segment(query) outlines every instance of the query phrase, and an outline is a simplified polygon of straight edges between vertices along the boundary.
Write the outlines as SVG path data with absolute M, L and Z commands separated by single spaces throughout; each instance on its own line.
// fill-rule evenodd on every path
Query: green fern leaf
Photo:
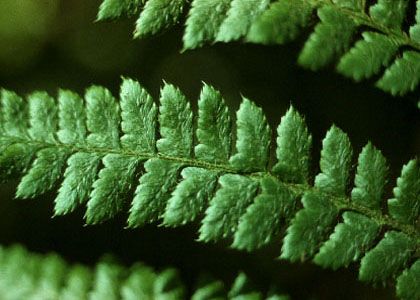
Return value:
M 221 281 L 208 278 L 201 278 L 201 279 L 197 288 L 193 295 L 192 294 L 191 300 L 221 300 L 225 299 L 225 290 L 223 282 Z
M 382 78 L 377 82 L 377 86 L 384 90 L 389 92 L 394 95 L 403 95 L 410 91 L 414 91 L 418 85 L 420 81 L 420 53 L 413 51 L 405 51 L 402 58 L 397 59 L 385 72 Z
M 363 79 L 369 78 L 380 72 L 381 68 L 388 65 L 397 51 L 399 46 L 397 43 L 385 35 L 373 32 L 364 32 L 363 35 L 364 40 L 357 42 L 353 48 L 342 57 L 337 67 L 337 70 L 344 75 L 359 81 Z
M 397 181 L 397 187 L 393 189 L 395 198 L 389 200 L 388 203 L 389 209 L 391 216 L 402 223 L 413 224 L 419 221 L 420 205 L 420 165 L 418 160 L 411 160 L 408 164 L 403 167 L 401 177 Z
M 231 127 L 232 125 L 229 111 L 220 93 L 213 88 L 207 85 L 204 85 L 198 103 L 198 113 L 197 136 L 199 144 L 195 148 L 195 154 L 196 158 L 213 163 L 221 162 L 226 164 L 231 154 L 232 138 Z
M 319 247 L 320 243 L 325 239 L 332 225 L 338 214 L 338 209 L 326 199 L 326 195 L 314 192 L 306 192 L 302 199 L 304 209 L 298 211 L 287 230 L 287 234 L 284 239 L 282 250 L 281 258 L 287 259 L 293 262 L 296 261 L 302 261 L 314 255 Z
M 227 174 L 220 177 L 219 182 L 221 187 L 217 192 L 214 198 L 211 200 L 210 205 L 206 211 L 206 215 L 202 222 L 202 225 L 200 229 L 200 240 L 204 241 L 217 240 L 222 238 L 231 237 L 237 229 L 239 221 L 241 215 L 243 215 L 255 196 L 258 187 L 258 183 L 251 179 L 238 175 Z
M 271 132 L 264 115 L 263 114 L 261 109 L 247 99 L 244 99 L 237 113 L 237 144 L 236 142 L 237 153 L 230 158 L 230 163 L 235 169 L 248 172 L 253 171 L 262 171 L 266 170 L 268 159 L 268 154 L 271 137 Z
M 83 100 L 76 94 L 70 91 L 60 90 L 58 95 L 59 113 L 59 130 L 57 134 L 59 141 L 65 144 L 73 144 L 81 146 L 84 142 L 86 138 L 87 134 L 86 121 L 86 114 L 84 109 Z
M 316 176 L 315 181 L 315 186 L 322 191 L 336 195 L 345 195 L 346 187 L 348 182 L 350 170 L 352 154 L 352 150 L 350 142 L 346 134 L 334 125 L 327 133 L 325 138 L 323 141 L 323 147 L 321 153 L 321 159 L 320 163 L 321 173 Z
M 67 164 L 68 166 L 64 174 L 64 179 L 58 192 L 58 194 L 55 200 L 55 215 L 64 215 L 73 211 L 80 205 L 85 203 L 88 201 L 91 188 L 96 178 L 97 173 L 99 169 L 101 158 L 98 154 L 92 153 L 86 153 L 80 152 L 74 154 L 68 159 Z M 79 179 L 83 177 L 83 181 Z
M 27 123 L 28 117 L 26 107 L 23 99 L 14 93 L 3 89 L 0 92 L 0 96 L 2 100 L 2 114 L 1 123 L 2 121 L 1 131 L 6 135 L 11 137 L 24 138 L 28 136 L 27 129 Z
M 281 120 L 280 124 L 277 129 L 277 151 L 276 149 L 277 164 L 273 167 L 273 171 L 284 181 L 296 183 L 307 183 L 309 178 L 310 158 L 310 153 L 312 142 L 312 138 L 309 133 L 303 118 L 298 114 L 292 106 Z
M 420 176 L 418 160 L 414 159 L 405 165 L 394 189 L 394 199 L 389 200 L 387 213 L 382 207 L 387 175 L 387 164 L 382 154 L 369 143 L 359 155 L 354 187 L 348 195 L 351 170 L 352 148 L 347 135 L 334 125 L 323 140 L 320 165 L 321 172 L 312 181 L 310 161 L 311 138 L 303 118 L 291 107 L 283 118 L 277 130 L 276 161 L 270 161 L 271 131 L 261 109 L 245 98 L 237 113 L 236 140 L 236 152 L 231 153 L 232 138 L 230 114 L 220 94 L 211 87 L 205 85 L 200 97 L 197 123 L 194 124 L 190 104 L 178 89 L 168 84 L 162 89 L 159 113 L 148 93 L 135 81 L 124 78 L 119 103 L 105 88 L 93 87 L 87 90 L 85 100 L 68 91 L 60 91 L 58 103 L 44 93 L 32 94 L 27 103 L 13 93 L 4 91 L 0 95 L 0 146 L 3 150 L 0 154 L 0 169 L 2 178 L 9 176 L 22 178 L 16 195 L 35 197 L 52 188 L 64 176 L 55 201 L 55 215 L 66 214 L 87 202 L 86 223 L 99 223 L 113 217 L 124 209 L 127 199 L 134 193 L 128 220 L 129 228 L 160 221 L 167 226 L 177 226 L 202 219 L 199 239 L 203 241 L 215 241 L 225 238 L 233 240 L 232 247 L 253 251 L 280 237 L 284 225 L 287 229 L 280 257 L 293 261 L 312 259 L 321 266 L 335 268 L 362 261 L 359 278 L 369 281 L 385 281 L 402 273 L 402 280 L 411 280 L 410 264 L 418 251 L 418 232 Z M 134 283 L 119 281 L 115 291 L 125 286 L 128 294 Z M 37 115 L 41 104 L 47 106 L 48 116 L 43 112 Z M 158 119 L 160 124 L 160 139 L 156 138 Z M 168 299 L 179 294 L 168 292 Z M 378 275 L 380 268 L 386 270 Z M 22 121 L 16 124 L 15 117 Z
M 80 265 L 75 265 L 69 272 L 67 277 L 66 282 L 60 295 L 61 299 L 66 300 L 83 299 L 87 299 L 86 295 L 88 294 L 92 280 L 92 275 L 88 268 Z
M 400 29 L 403 20 L 405 16 L 405 11 L 407 7 L 408 1 L 406 0 L 392 0 L 394 1 L 386 0 L 379 0 L 375 5 L 371 6 L 369 11 L 372 19 L 382 25 L 388 27 L 392 29 Z
M 360 214 L 352 212 L 346 212 L 342 214 L 344 222 L 337 225 L 334 232 L 330 237 L 329 240 L 324 243 L 319 252 L 314 258 L 315 263 L 324 267 L 328 267 L 334 269 L 345 266 L 346 267 L 351 263 L 360 259 L 366 249 L 369 249 L 372 245 L 379 232 L 380 226 L 368 218 Z
M 250 205 L 244 215 L 240 218 L 238 228 L 234 237 L 233 247 L 240 249 L 244 249 L 251 251 L 271 242 L 279 233 L 282 224 L 280 223 L 285 218 L 291 218 L 294 212 L 297 200 L 295 196 L 286 188 L 274 178 L 270 177 L 265 177 L 260 181 L 262 192 L 255 198 L 255 202 Z
M 173 86 L 166 84 L 161 91 L 161 95 L 160 102 L 161 102 L 159 120 L 160 125 L 161 139 L 157 141 L 157 147 L 160 153 L 170 156 L 190 157 L 192 154 L 193 129 L 192 128 L 192 114 L 190 106 L 185 97 L 180 91 Z
M 363 149 L 359 156 L 357 170 L 355 178 L 355 186 L 351 193 L 351 200 L 356 204 L 378 210 L 380 210 L 382 198 L 388 172 L 386 160 L 380 151 L 375 148 L 370 142 Z
M 134 32 L 135 37 L 141 37 L 154 34 L 173 25 L 177 23 L 183 11 L 184 7 L 186 3 L 186 0 L 148 0 L 145 5 L 143 10 L 138 20 L 137 21 L 135 33 Z
M 281 44 L 297 38 L 303 29 L 309 28 L 316 24 L 314 32 L 310 35 L 298 59 L 301 65 L 314 71 L 338 61 L 337 72 L 358 81 L 371 78 L 378 74 L 384 73 L 376 86 L 394 95 L 404 95 L 417 89 L 420 79 L 419 67 L 420 63 L 420 4 L 417 0 L 417 12 L 406 33 L 402 25 L 403 21 L 408 19 L 409 0 L 378 0 L 373 3 L 361 0 L 278 0 L 274 1 L 262 0 L 243 1 L 239 0 L 193 0 L 185 22 L 186 26 L 183 38 L 184 50 L 200 47 L 206 43 L 225 42 L 242 39 L 249 42 L 264 44 Z M 147 0 L 144 8 L 140 8 L 142 0 L 130 1 L 103 0 L 98 16 L 99 19 L 116 17 L 125 14 L 134 14 L 141 10 L 135 34 L 138 38 L 150 34 L 155 34 L 164 29 L 170 28 L 179 21 L 182 13 L 186 8 L 186 0 Z M 402 59 L 397 55 L 397 51 L 402 52 Z M 362 32 L 362 41 L 356 34 Z M 314 11 L 318 16 L 318 20 L 313 17 Z
M 211 199 L 217 185 L 218 177 L 218 173 L 200 168 L 189 167 L 182 170 L 181 175 L 183 179 L 177 186 L 170 199 L 165 210 L 164 219 L 163 223 L 168 226 L 179 226 L 195 220 L 202 214 L 203 214 L 208 204 L 208 199 Z
M 50 190 L 55 187 L 56 182 L 61 178 L 61 175 L 66 163 L 69 152 L 67 149 L 48 148 L 37 151 L 37 157 L 28 173 L 23 177 L 17 189 L 16 196 L 20 198 L 30 198 Z
M 118 265 L 106 262 L 102 262 L 97 265 L 95 272 L 95 279 L 93 285 L 92 291 L 90 293 L 89 298 L 93 300 L 98 300 L 106 298 L 106 299 L 115 300 L 119 299 L 119 292 L 121 280 L 123 269 Z
M 270 7 L 259 16 L 252 23 L 246 36 L 246 40 L 253 43 L 270 44 L 276 43 L 281 44 L 294 39 L 298 36 L 303 28 L 309 24 L 312 11 L 312 7 L 304 0 L 299 0 L 297 1 L 278 1 L 270 3 Z
M 238 39 L 246 34 L 250 26 L 255 19 L 267 8 L 269 4 L 269 0 L 251 0 L 247 1 L 237 0 L 232 0 L 230 9 L 228 10 L 226 18 L 220 26 L 219 31 L 217 35 L 216 40 L 226 42 Z
M 124 134 L 121 138 L 121 144 L 123 148 L 128 150 L 149 153 L 156 153 L 156 130 L 157 108 L 151 97 L 146 90 L 141 87 L 140 84 L 130 79 L 125 79 L 122 85 L 120 94 L 121 100 L 121 118 L 122 116 L 121 129 Z
M 416 23 L 410 27 L 409 31 L 410 37 L 412 40 L 418 43 L 420 43 L 420 1 L 417 1 L 416 4 L 416 12 L 415 21 Z
M 184 49 L 193 49 L 201 46 L 207 42 L 211 42 L 215 40 L 220 27 L 224 20 L 230 7 L 231 0 L 194 0 L 191 5 L 191 9 L 186 24 L 185 32 L 183 39 Z
M 420 299 L 420 288 L 418 284 L 418 278 L 420 278 L 420 260 L 417 260 L 410 268 L 406 270 L 398 277 L 397 284 L 397 294 L 401 300 Z
M 318 15 L 321 21 L 315 28 L 314 32 L 306 43 L 298 59 L 299 64 L 312 70 L 317 70 L 327 65 L 347 51 L 350 46 L 351 39 L 356 29 L 356 25 L 352 19 L 342 12 L 331 7 L 326 6 L 318 10 Z
M 250 299 L 263 299 L 264 294 L 256 290 L 253 286 L 250 279 L 243 273 L 239 274 L 228 294 L 225 291 L 223 282 L 218 280 L 209 280 L 199 282 L 199 287 L 190 290 L 192 297 L 188 297 L 187 291 L 176 269 L 170 268 L 157 272 L 145 265 L 138 263 L 129 268 L 123 267 L 109 259 L 103 259 L 93 268 L 77 265 L 69 265 L 61 258 L 54 254 L 41 255 L 28 252 L 19 245 L 6 248 L 0 247 L 0 292 L 3 300 L 27 299 L 31 300 L 40 299 L 89 300 L 103 299 L 146 300 L 178 300 L 191 299 L 195 300 Z M 287 299 L 285 295 L 269 294 L 266 299 Z
M 359 279 L 365 281 L 374 281 L 383 282 L 389 277 L 397 275 L 399 271 L 405 267 L 409 259 L 415 250 L 415 242 L 401 232 L 390 231 L 385 234 L 384 238 L 380 241 L 376 247 L 369 251 L 361 261 L 361 265 L 359 273 Z
M 158 159 L 149 159 L 144 166 L 146 172 L 140 179 L 140 184 L 137 188 L 130 211 L 130 215 L 128 221 L 130 227 L 135 227 L 143 225 L 146 223 L 153 222 L 159 219 L 163 214 L 168 201 L 171 196 L 171 191 L 175 186 L 182 168 L 184 165 L 176 162 L 172 162 Z
M 136 171 L 142 160 L 135 158 L 117 154 L 110 154 L 105 156 L 102 160 L 104 167 L 98 174 L 98 178 L 92 185 L 93 189 L 90 195 L 90 198 L 87 204 L 86 221 L 89 224 L 95 224 L 114 217 L 119 212 L 124 208 L 124 203 L 120 200 L 125 198 L 132 189 L 132 184 L 135 178 Z
M 142 299 L 150 299 L 150 295 L 153 295 L 154 284 L 157 276 L 151 268 L 138 263 L 131 267 L 131 273 L 121 286 L 121 295 L 123 299 L 131 300 Z
M 263 295 L 255 290 L 252 284 L 249 279 L 244 273 L 240 273 L 233 284 L 231 289 L 228 294 L 228 298 L 232 300 L 261 300 L 263 299 Z
M 124 15 L 128 15 L 136 13 L 140 7 L 146 0 L 104 0 L 100 6 L 97 18 L 99 20 L 111 19 L 120 17 Z

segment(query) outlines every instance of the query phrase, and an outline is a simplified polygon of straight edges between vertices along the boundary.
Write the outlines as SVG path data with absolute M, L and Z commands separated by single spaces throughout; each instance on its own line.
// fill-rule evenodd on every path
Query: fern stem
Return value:
M 122 149 L 87 147 L 58 143 L 54 144 L 41 141 L 29 140 L 22 139 L 21 142 L 32 145 L 38 148 L 60 148 L 72 152 L 96 153 L 105 155 L 110 154 L 116 154 L 124 156 L 140 158 L 145 160 L 155 158 L 181 163 L 187 167 L 196 167 L 225 173 L 238 174 L 255 178 L 260 178 L 264 176 L 270 176 L 279 180 L 281 179 L 269 172 L 239 172 L 227 164 L 211 163 L 195 159 L 190 159 L 165 155 L 154 153 L 144 153 Z M 385 227 L 403 232 L 411 237 L 416 241 L 417 249 L 420 249 L 420 236 L 418 231 L 415 226 L 411 225 L 403 224 L 393 219 L 389 216 L 372 209 L 359 205 L 351 201 L 350 197 L 339 197 L 328 193 L 328 200 L 341 211 L 352 211 L 360 213 L 369 217 L 382 227 Z M 281 183 L 296 194 L 300 196 L 309 191 L 320 192 L 317 188 L 307 184 L 298 184 L 286 182 Z

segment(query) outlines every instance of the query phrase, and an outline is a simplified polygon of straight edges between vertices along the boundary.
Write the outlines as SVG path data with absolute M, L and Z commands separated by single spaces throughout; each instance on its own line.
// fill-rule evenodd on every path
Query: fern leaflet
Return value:
M 373 77 L 382 74 L 376 85 L 383 90 L 395 95 L 402 95 L 417 89 L 420 79 L 420 0 L 416 1 L 417 9 L 414 22 L 406 33 L 402 28 L 409 4 L 409 0 L 379 0 L 371 5 L 365 0 L 278 0 L 274 1 L 260 0 L 245 1 L 237 0 L 193 0 L 186 21 L 186 27 L 183 39 L 184 49 L 193 49 L 210 42 L 225 42 L 241 39 L 248 42 L 263 44 L 282 44 L 298 37 L 302 30 L 313 25 L 313 13 L 316 12 L 318 19 L 314 31 L 307 40 L 298 59 L 299 64 L 312 70 L 318 70 L 338 60 L 337 67 L 338 72 L 357 81 Z M 179 22 L 183 11 L 187 9 L 187 1 L 150 0 L 146 1 L 132 0 L 119 1 L 118 7 L 115 0 L 104 0 L 97 15 L 100 20 L 119 17 L 124 13 L 131 14 L 141 11 L 136 27 L 135 36 L 154 34 Z M 361 37 L 356 33 L 362 29 Z
M 387 213 L 382 212 L 383 196 L 387 178 L 387 162 L 381 153 L 369 142 L 359 155 L 354 188 L 348 194 L 353 152 L 348 136 L 335 125 L 327 132 L 321 153 L 320 172 L 312 183 L 309 160 L 312 140 L 303 118 L 291 107 L 283 118 L 277 130 L 277 162 L 270 162 L 271 131 L 261 109 L 245 97 L 236 116 L 236 143 L 233 151 L 231 117 L 220 93 L 205 84 L 198 104 L 198 120 L 195 124 L 190 104 L 180 90 L 166 83 L 161 91 L 159 110 L 149 95 L 136 81 L 124 78 L 119 102 L 103 87 L 94 86 L 88 89 L 83 99 L 71 92 L 60 91 L 57 103 L 45 93 L 38 92 L 28 96 L 27 101 L 6 90 L 1 91 L 0 178 L 23 176 L 17 190 L 17 198 L 32 198 L 61 184 L 55 203 L 55 215 L 67 214 L 82 204 L 87 204 L 85 219 L 88 224 L 104 222 L 122 211 L 128 198 L 133 197 L 128 219 L 128 227 L 137 227 L 148 223 L 161 222 L 166 226 L 179 226 L 200 219 L 199 239 L 206 242 L 228 239 L 233 241 L 232 247 L 251 251 L 270 243 L 281 234 L 283 226 L 288 226 L 280 257 L 293 261 L 313 259 L 316 264 L 334 269 L 361 261 L 359 276 L 362 281 L 383 282 L 397 275 L 397 291 L 404 299 L 412 278 L 416 276 L 420 239 L 418 230 L 420 207 L 420 162 L 414 158 L 404 166 L 393 192 L 394 198 L 388 200 Z
M 107 299 L 112 300 L 116 299 L 129 300 L 141 299 L 148 300 L 158 299 L 165 300 L 173 300 L 190 299 L 194 300 L 227 299 L 248 299 L 252 300 L 273 299 L 286 300 L 290 297 L 279 294 L 268 294 L 266 298 L 263 293 L 255 290 L 249 278 L 243 273 L 239 273 L 230 290 L 226 291 L 224 283 L 209 276 L 202 276 L 194 290 L 189 294 L 176 269 L 170 268 L 157 272 L 142 263 L 137 263 L 129 268 L 123 267 L 107 256 L 97 263 L 93 269 L 79 264 L 70 265 L 56 254 L 41 255 L 29 252 L 22 247 L 17 245 L 6 248 L 0 247 L 0 290 L 3 300 L 22 299 L 56 299 L 71 300 L 78 299 L 82 300 L 87 299 L 94 300 Z

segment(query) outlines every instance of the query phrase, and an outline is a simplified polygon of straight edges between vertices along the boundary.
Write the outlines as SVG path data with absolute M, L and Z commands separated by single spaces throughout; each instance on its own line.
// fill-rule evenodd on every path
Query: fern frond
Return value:
M 256 290 L 247 276 L 243 273 L 239 273 L 229 292 L 222 281 L 207 277 L 203 280 L 198 281 L 197 286 L 189 294 L 176 269 L 170 268 L 157 272 L 142 263 L 137 263 L 129 268 L 120 265 L 108 257 L 101 260 L 92 268 L 78 264 L 70 265 L 59 256 L 53 253 L 42 255 L 29 252 L 22 247 L 17 245 L 6 248 L 0 246 L 0 290 L 1 298 L 5 300 L 20 299 L 33 300 L 37 299 L 90 300 L 116 299 L 131 300 L 152 300 L 156 299 L 167 300 L 175 300 L 190 299 L 194 300 L 250 299 L 254 300 L 271 299 L 281 299 L 286 300 L 290 298 L 282 294 L 270 295 L 265 298 L 263 293 Z
M 106 88 L 95 86 L 88 89 L 83 99 L 69 91 L 60 91 L 57 103 L 45 93 L 38 92 L 29 96 L 26 101 L 11 92 L 1 92 L 0 178 L 23 176 L 16 192 L 19 198 L 32 198 L 61 184 L 55 203 L 55 215 L 63 215 L 86 203 L 87 207 L 85 218 L 88 225 L 104 222 L 122 211 L 128 198 L 133 197 L 128 219 L 129 228 L 160 221 L 164 226 L 177 226 L 200 220 L 199 239 L 206 242 L 227 239 L 233 241 L 232 247 L 252 251 L 270 243 L 281 235 L 283 226 L 287 228 L 280 257 L 293 261 L 313 259 L 316 264 L 336 269 L 360 261 L 359 279 L 379 283 L 398 276 L 398 294 L 403 295 L 413 292 L 405 290 L 416 273 L 420 241 L 418 228 L 420 209 L 420 162 L 415 158 L 405 165 L 393 191 L 394 197 L 385 203 L 384 198 L 388 167 L 384 156 L 369 142 L 359 155 L 354 187 L 349 194 L 353 150 L 347 134 L 333 125 L 323 141 L 319 173 L 313 180 L 310 171 L 310 153 L 312 140 L 303 118 L 293 107 L 289 109 L 277 129 L 276 161 L 270 161 L 271 130 L 261 109 L 244 97 L 236 116 L 236 144 L 232 145 L 233 134 L 230 114 L 220 93 L 208 85 L 204 85 L 198 105 L 198 118 L 196 124 L 188 101 L 179 89 L 166 83 L 161 91 L 159 111 L 149 94 L 135 81 L 124 78 L 119 103 Z
M 237 40 L 261 44 L 282 44 L 298 37 L 302 30 L 316 23 L 314 31 L 309 37 L 298 59 L 301 65 L 312 70 L 318 70 L 336 61 L 338 72 L 357 81 L 381 75 L 376 84 L 381 89 L 394 95 L 402 95 L 417 89 L 420 79 L 420 0 L 416 1 L 417 7 L 415 19 L 406 33 L 401 26 L 406 18 L 409 0 L 379 0 L 373 4 L 360 0 L 316 0 L 278 0 L 274 1 L 260 0 L 245 1 L 237 0 L 192 0 L 185 24 L 186 28 L 183 38 L 184 50 L 197 48 L 207 43 Z M 182 11 L 188 10 L 188 1 L 148 0 L 142 9 L 142 0 L 124 0 L 117 6 L 115 0 L 104 0 L 98 14 L 100 20 L 122 16 L 123 12 L 131 14 L 141 10 L 136 29 L 136 36 L 154 34 L 179 22 Z M 318 18 L 312 17 L 315 12 Z

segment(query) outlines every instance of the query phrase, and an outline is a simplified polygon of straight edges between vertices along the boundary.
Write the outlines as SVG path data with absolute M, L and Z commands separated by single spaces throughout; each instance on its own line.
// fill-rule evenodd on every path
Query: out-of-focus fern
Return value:
M 20 246 L 14 246 L 6 248 L 0 247 L 0 294 L 2 300 L 19 300 L 24 299 L 33 300 L 37 299 L 42 300 L 56 299 L 65 300 L 150 300 L 180 300 L 184 299 L 201 300 L 243 299 L 256 300 L 270 299 L 287 300 L 288 296 L 277 294 L 270 294 L 265 297 L 263 293 L 256 290 L 247 276 L 243 272 L 238 275 L 230 290 L 226 291 L 224 283 L 206 276 L 199 280 L 195 289 L 188 293 L 176 269 L 170 268 L 156 273 L 152 268 L 140 263 L 135 264 L 129 268 L 123 267 L 109 258 L 102 259 L 93 269 L 82 265 L 69 265 L 60 257 L 55 254 L 42 255 L 29 252 Z
M 134 195 L 128 218 L 128 227 L 138 227 L 147 223 L 160 222 L 166 226 L 179 226 L 202 218 L 198 239 L 205 242 L 232 239 L 232 247 L 252 251 L 267 244 L 280 235 L 283 227 L 287 227 L 280 257 L 293 261 L 312 259 L 317 264 L 334 269 L 360 261 L 359 279 L 379 283 L 398 276 L 397 290 L 402 299 L 412 299 L 411 294 L 419 295 L 420 287 L 412 283 L 418 276 L 420 189 L 420 164 L 416 158 L 405 165 L 394 189 L 394 197 L 387 202 L 387 213 L 383 212 L 383 193 L 387 178 L 387 163 L 381 152 L 368 142 L 359 155 L 354 187 L 348 194 L 352 160 L 352 147 L 346 134 L 334 125 L 323 140 L 319 173 L 312 182 L 310 172 L 310 152 L 312 140 L 304 121 L 294 108 L 289 109 L 277 129 L 276 162 L 270 162 L 271 130 L 261 109 L 245 98 L 236 114 L 236 151 L 232 151 L 232 126 L 231 117 L 220 93 L 205 84 L 198 103 L 198 116 L 196 126 L 190 105 L 185 96 L 174 86 L 166 83 L 161 91 L 159 109 L 145 90 L 136 81 L 124 79 L 119 102 L 104 87 L 94 86 L 88 89 L 83 99 L 70 91 L 60 91 L 57 102 L 44 92 L 30 94 L 26 102 L 11 91 L 1 91 L 0 174 L 2 178 L 23 176 L 17 189 L 17 198 L 32 198 L 52 189 L 61 181 L 55 204 L 55 215 L 67 214 L 82 204 L 87 204 L 86 223 L 93 224 L 103 222 L 121 212 L 129 196 Z
M 313 25 L 315 11 L 318 17 L 314 31 L 306 42 L 298 60 L 301 65 L 312 70 L 317 70 L 338 60 L 337 69 L 340 73 L 357 81 L 382 74 L 376 85 L 383 90 L 396 95 L 403 95 L 416 89 L 420 80 L 420 0 L 416 0 L 417 12 L 414 21 L 406 33 L 403 29 L 410 0 L 379 0 L 372 4 L 364 0 L 278 0 L 274 1 L 262 0 L 193 0 L 190 5 L 187 0 L 124 0 L 104 0 L 97 15 L 100 20 L 119 17 L 126 13 L 131 14 L 141 11 L 134 36 L 139 37 L 156 33 L 179 22 L 184 12 L 189 9 L 183 41 L 185 49 L 193 49 L 209 42 L 227 42 L 240 39 L 249 42 L 267 44 L 282 44 L 298 37 L 302 30 Z

